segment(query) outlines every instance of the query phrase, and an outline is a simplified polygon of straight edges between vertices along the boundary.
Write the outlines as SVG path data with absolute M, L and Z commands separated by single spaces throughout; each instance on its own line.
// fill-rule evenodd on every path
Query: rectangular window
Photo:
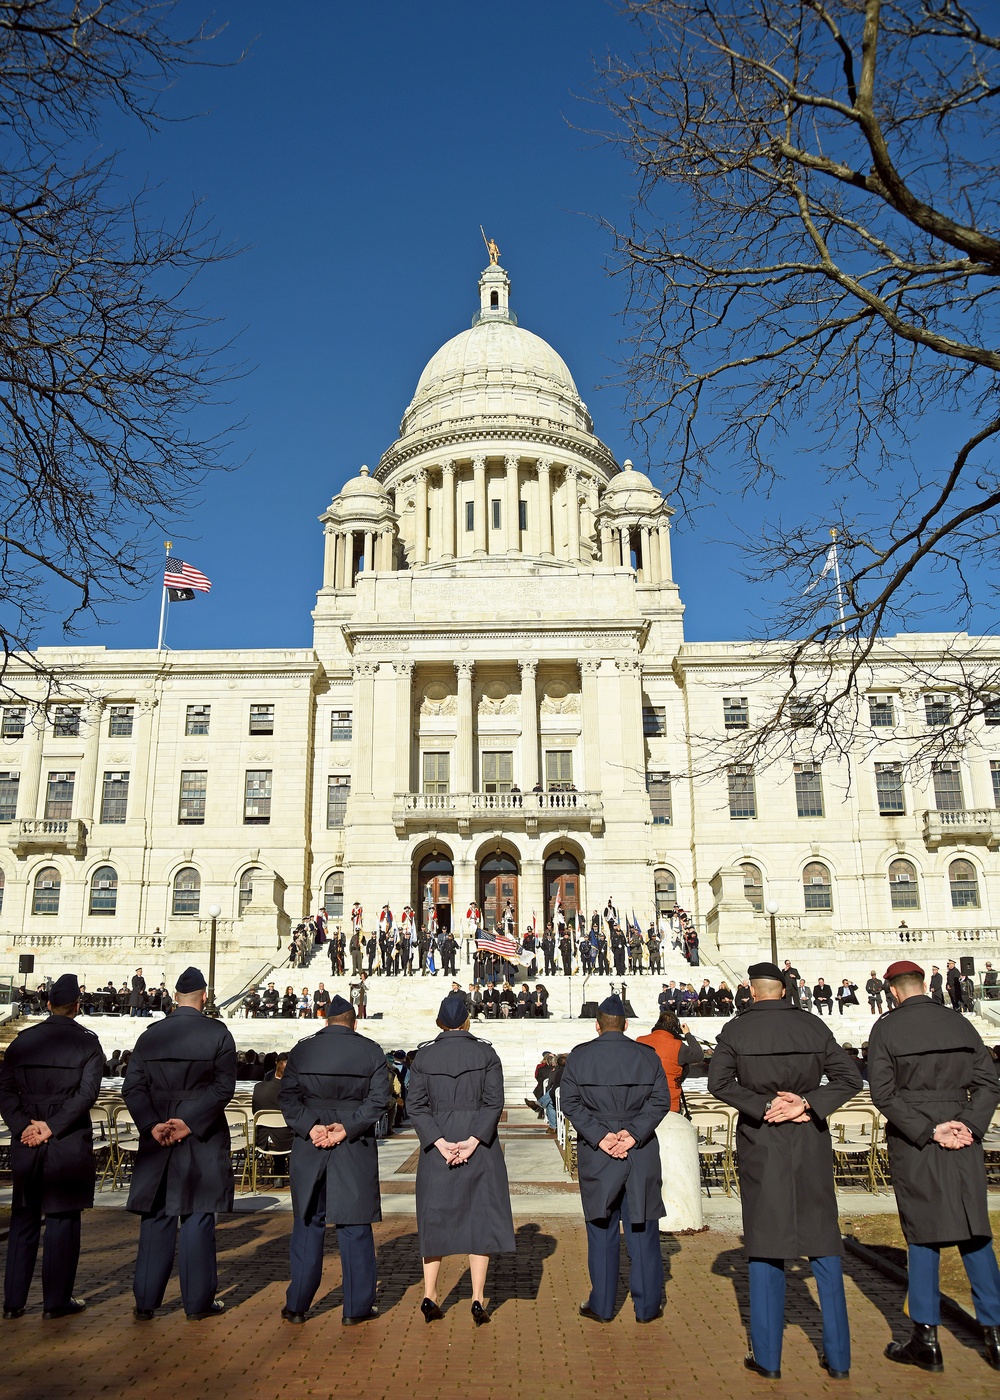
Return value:
M 485 793 L 510 793 L 513 782 L 513 754 L 509 752 L 486 751 L 481 754 L 481 769 L 482 781 L 481 790 Z
M 422 791 L 428 794 L 447 794 L 450 790 L 450 752 L 433 751 L 422 754 Z
M 813 702 L 806 699 L 798 699 L 790 701 L 789 712 L 789 719 L 791 727 L 795 729 L 816 727 L 816 710 Z
M 180 778 L 180 789 L 178 819 L 179 824 L 204 824 L 206 812 L 207 770 L 182 770 Z
M 926 694 L 924 698 L 926 722 L 928 726 L 935 727 L 947 726 L 951 720 L 951 697 L 946 694 Z
M 19 783 L 19 772 L 5 772 L 0 774 L 0 822 L 6 823 L 15 820 Z
M 342 919 L 344 912 L 344 881 L 342 873 L 338 872 L 327 878 L 324 893 L 324 910 L 330 919 Z
M 877 763 L 875 767 L 877 800 L 880 814 L 887 816 L 904 815 L 906 811 L 903 784 L 902 765 L 898 763 Z
M 56 706 L 54 710 L 53 725 L 53 733 L 55 737 L 79 737 L 81 730 L 81 706 Z
M 475 525 L 475 505 L 474 501 L 467 501 L 465 504 L 465 528 L 466 532 L 473 532 Z
M 990 768 L 994 801 L 996 807 L 1000 808 L 1000 760 L 992 760 L 990 764 Z
M 245 779 L 244 824 L 266 824 L 270 823 L 272 788 L 272 770 L 247 770 Z
M 647 737 L 661 737 L 665 736 L 666 731 L 664 706 L 643 706 L 643 734 Z
M 271 735 L 274 731 L 274 704 L 252 704 L 250 708 L 249 723 L 249 734 L 254 735 Z
M 646 773 L 646 785 L 652 813 L 652 821 L 654 825 L 672 825 L 672 802 L 670 773 Z
M 187 705 L 186 710 L 186 721 L 185 732 L 187 736 L 209 735 L 211 705 Z
M 330 739 L 335 742 L 350 742 L 352 738 L 352 728 L 353 712 L 349 710 L 332 711 Z
M 545 758 L 546 788 L 550 791 L 561 791 L 569 789 L 573 786 L 572 771 L 572 751 L 568 750 L 546 751 Z
M 994 700 L 987 705 L 984 711 L 984 722 L 986 726 L 991 727 L 1000 726 L 1000 700 Z
M 527 530 L 527 503 L 524 501 L 519 501 L 518 506 L 519 530 L 523 532 Z
M 327 809 L 327 828 L 342 828 L 345 824 L 346 808 L 350 793 L 350 777 L 346 775 L 331 775 L 328 780 Z
M 893 696 L 876 694 L 868 696 L 870 723 L 872 727 L 891 728 L 895 725 L 894 705 Z
M 818 764 L 794 764 L 794 776 L 798 817 L 803 818 L 824 816 L 821 770 Z
M 724 713 L 724 727 L 728 730 L 746 730 L 749 726 L 749 712 L 748 701 L 746 697 L 724 697 L 723 701 Z
M 501 527 L 501 501 L 498 499 L 491 499 L 491 522 L 493 530 L 499 530 Z
M 754 777 L 752 768 L 744 765 L 736 765 L 729 768 L 727 775 L 730 819 L 755 819 L 757 814 Z
M 23 736 L 26 725 L 26 707 L 13 707 L 9 706 L 3 708 L 2 717 L 2 728 L 0 728 L 0 735 L 6 739 L 19 739 Z
M 130 705 L 117 705 L 110 707 L 109 727 L 108 731 L 109 737 L 131 737 L 133 733 L 134 715 L 134 707 Z
M 933 764 L 932 777 L 936 810 L 941 811 L 961 811 L 964 807 L 959 764 L 952 762 L 941 762 Z
M 75 773 L 70 772 L 48 774 L 44 815 L 46 820 L 66 820 L 72 818 L 72 813 L 75 779 Z
M 129 772 L 104 772 L 100 820 L 102 824 L 124 824 L 127 819 L 127 808 L 129 784 Z

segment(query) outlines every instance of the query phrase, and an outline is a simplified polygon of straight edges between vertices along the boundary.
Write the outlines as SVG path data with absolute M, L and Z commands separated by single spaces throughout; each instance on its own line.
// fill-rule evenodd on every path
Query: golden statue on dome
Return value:
M 490 263 L 491 266 L 499 265 L 500 250 L 495 241 L 487 237 L 482 225 L 480 225 L 481 232 L 488 251 Z

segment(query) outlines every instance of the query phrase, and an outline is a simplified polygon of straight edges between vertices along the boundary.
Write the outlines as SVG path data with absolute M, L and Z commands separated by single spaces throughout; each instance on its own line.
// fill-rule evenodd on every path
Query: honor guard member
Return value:
M 236 1078 L 236 1047 L 231 1032 L 219 1021 L 202 1015 L 207 999 L 205 978 L 199 969 L 188 967 L 176 981 L 175 1011 L 139 1036 L 125 1075 L 122 1094 L 140 1137 L 126 1209 L 141 1216 L 134 1280 L 135 1320 L 150 1321 L 159 1307 L 173 1266 L 179 1226 L 179 1280 L 183 1305 L 189 1320 L 202 1320 L 223 1313 L 224 1303 L 217 1299 L 216 1212 L 232 1212 L 234 1187 L 226 1109 L 234 1093 Z
M 746 1368 L 771 1379 L 779 1379 L 784 1321 L 785 1259 L 808 1256 L 822 1307 L 823 1363 L 832 1379 L 845 1379 L 850 1371 L 850 1340 L 841 1261 L 843 1251 L 834 1184 L 832 1143 L 827 1118 L 863 1087 L 857 1063 L 837 1044 L 828 1026 L 788 1001 L 785 974 L 772 962 L 750 966 L 751 1008 L 722 1027 L 709 1067 L 708 1084 L 711 1094 L 739 1110 L 736 1145 L 749 1276 L 751 1351 L 744 1360 Z
M 322 1279 L 326 1220 L 336 1224 L 343 1275 L 343 1325 L 350 1326 L 375 1318 L 376 1260 L 371 1222 L 382 1220 L 375 1125 L 389 1106 L 390 1088 L 385 1056 L 379 1046 L 355 1032 L 355 1011 L 347 1000 L 336 994 L 328 1004 L 326 1028 L 296 1044 L 290 1053 L 281 1083 L 279 1106 L 293 1132 L 290 1173 L 294 1218 L 290 1246 L 291 1278 L 281 1316 L 291 1323 L 302 1324 Z
M 11 1133 L 10 1157 L 13 1181 L 12 1208 L 7 1250 L 3 1318 L 11 1321 L 24 1315 L 40 1239 L 42 1215 L 45 1219 L 42 1277 L 44 1318 L 53 1320 L 83 1311 L 87 1303 L 72 1297 L 80 1250 L 81 1211 L 94 1205 L 95 1174 L 90 1109 L 98 1098 L 105 1059 L 98 1037 L 75 1022 L 80 1010 L 80 987 L 74 974 L 64 974 L 53 983 L 48 994 L 49 1018 L 20 1032 L 8 1047 L 0 1071 L 0 1113 Z
M 977 1320 L 982 1325 L 988 1363 L 1000 1371 L 1000 1275 L 992 1243 L 982 1140 L 1000 1099 L 996 1068 L 978 1033 L 969 1023 L 926 995 L 923 969 L 913 962 L 899 961 L 887 968 L 886 977 L 897 1003 L 897 1014 L 877 1021 L 869 1038 L 868 1070 L 872 1101 L 888 1121 L 887 1140 L 890 1168 L 900 1218 L 908 1249 L 908 1313 L 914 1328 L 906 1343 L 890 1343 L 885 1353 L 889 1359 L 937 1373 L 944 1369 L 936 1332 L 940 1316 L 939 1257 L 941 1246 L 957 1245 L 970 1282 Z
M 568 1056 L 559 1088 L 561 1108 L 578 1134 L 578 1174 L 587 1232 L 591 1294 L 579 1309 L 580 1315 L 596 1322 L 610 1322 L 614 1312 L 619 1273 L 620 1228 L 623 1224 L 630 1265 L 629 1286 L 638 1322 L 651 1322 L 662 1315 L 663 1269 L 658 1223 L 663 1214 L 661 1163 L 655 1129 L 671 1108 L 670 1090 L 656 1050 L 627 1038 L 625 1008 L 620 996 L 611 995 L 598 1007 L 598 1038 L 576 1047 Z

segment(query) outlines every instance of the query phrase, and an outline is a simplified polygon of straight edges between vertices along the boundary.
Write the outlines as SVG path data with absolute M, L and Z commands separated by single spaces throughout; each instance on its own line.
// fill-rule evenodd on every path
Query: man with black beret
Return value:
M 189 966 L 177 979 L 174 1012 L 147 1029 L 137 1040 L 123 1083 L 123 1098 L 140 1136 L 126 1209 L 142 1216 L 134 1278 L 135 1320 L 150 1321 L 159 1307 L 172 1269 L 179 1236 L 179 1273 L 182 1301 L 189 1320 L 198 1321 L 217 1316 L 225 1307 L 217 1298 L 216 1213 L 232 1211 L 234 1188 L 226 1110 L 235 1090 L 237 1056 L 232 1034 L 222 1021 L 202 1015 L 207 999 L 206 981 L 200 970 Z
M 832 1379 L 846 1379 L 850 1368 L 850 1340 L 841 1261 L 843 1252 L 833 1175 L 833 1152 L 827 1118 L 863 1087 L 857 1063 L 837 1044 L 828 1025 L 790 1003 L 784 971 L 769 961 L 748 967 L 753 1005 L 722 1028 L 709 1066 L 708 1085 L 711 1094 L 739 1109 L 736 1146 L 749 1277 L 751 1350 L 743 1362 L 746 1368 L 770 1379 L 779 1379 L 784 1321 L 785 1259 L 808 1256 L 817 1285 L 823 1322 L 823 1364 Z
M 291 1278 L 281 1316 L 293 1324 L 303 1324 L 322 1277 L 326 1220 L 336 1224 L 343 1275 L 343 1325 L 351 1326 L 379 1316 L 375 1303 L 376 1265 L 372 1222 L 382 1220 L 375 1125 L 389 1106 L 390 1087 L 384 1054 L 378 1045 L 355 1032 L 355 1008 L 339 994 L 332 997 L 326 1009 L 326 1028 L 296 1044 L 290 1053 L 278 1095 L 280 1109 L 293 1133 L 290 1172 L 294 1218 L 290 1246 Z
M 13 1180 L 13 1199 L 7 1250 L 3 1311 L 4 1320 L 15 1320 L 24 1314 L 45 1217 L 42 1280 L 44 1319 L 61 1318 L 83 1311 L 87 1303 L 72 1297 L 80 1250 L 81 1211 L 94 1205 L 95 1172 L 90 1111 L 98 1097 L 105 1060 L 98 1037 L 75 1021 L 80 1012 L 80 986 L 74 974 L 63 974 L 48 989 L 48 1019 L 21 1031 L 7 1049 L 0 1070 L 0 1113 L 11 1133 L 10 1155 Z
M 597 1038 L 578 1046 L 568 1055 L 559 1088 L 561 1108 L 578 1134 L 578 1174 L 587 1232 L 591 1294 L 579 1309 L 581 1316 L 604 1324 L 614 1315 L 622 1224 L 630 1260 L 630 1286 L 637 1322 L 648 1323 L 662 1316 L 663 1272 L 658 1223 L 665 1212 L 661 1194 L 662 1176 L 656 1127 L 671 1109 L 670 1089 L 656 1050 L 626 1037 L 626 1010 L 620 997 L 612 994 L 598 1006 Z

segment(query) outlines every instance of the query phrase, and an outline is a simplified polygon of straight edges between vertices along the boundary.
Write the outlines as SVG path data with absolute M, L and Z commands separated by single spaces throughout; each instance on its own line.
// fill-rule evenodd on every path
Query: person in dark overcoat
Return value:
M 869 1009 L 872 1015 L 882 1015 L 883 979 L 877 976 L 875 970 L 871 970 L 870 977 L 865 985 L 865 991 L 868 998 Z
M 908 1311 L 914 1329 L 906 1343 L 890 1343 L 885 1353 L 891 1360 L 933 1371 L 943 1370 L 936 1329 L 940 1318 L 939 1255 L 942 1245 L 957 1244 L 971 1285 L 977 1319 L 983 1327 L 988 1361 L 1000 1370 L 1000 1273 L 992 1244 L 982 1140 L 1000 1099 L 996 1066 L 974 1027 L 926 995 L 923 969 L 911 961 L 895 962 L 885 973 L 897 1002 L 897 1014 L 880 1019 L 871 1030 L 868 1052 L 868 1073 L 872 1101 L 888 1121 L 887 1140 L 890 1169 L 902 1227 L 908 1248 Z
M 782 975 L 785 983 L 787 997 L 795 1007 L 801 1007 L 801 1003 L 799 991 L 799 984 L 801 977 L 798 969 L 792 966 L 790 960 L 786 959 L 782 971 Z
M 375 1126 L 390 1104 L 390 1083 L 384 1054 L 378 1045 L 355 1032 L 356 1012 L 346 999 L 336 994 L 327 1006 L 327 1027 L 295 1045 L 289 1055 L 278 1097 L 279 1106 L 293 1134 L 290 1171 L 294 1219 L 290 1247 L 291 1277 L 281 1315 L 291 1323 L 303 1323 L 322 1279 L 326 1220 L 335 1222 L 343 1273 L 343 1324 L 351 1326 L 379 1316 L 375 1305 L 376 1267 L 372 1222 L 382 1220 Z
M 133 1289 L 136 1321 L 151 1321 L 164 1296 L 179 1239 L 179 1278 L 183 1305 L 189 1320 L 200 1320 L 221 1314 L 225 1305 L 217 1298 L 216 1213 L 232 1211 L 234 1186 L 230 1155 L 230 1136 L 224 1110 L 235 1092 L 237 1053 L 232 1034 L 222 1022 L 202 1015 L 207 999 L 206 980 L 198 968 L 187 968 L 177 980 L 174 1011 L 139 1036 L 123 1081 L 122 1096 L 140 1137 L 126 1209 L 141 1216 Z
M 494 1254 L 514 1252 L 516 1248 L 506 1168 L 497 1129 L 505 1102 L 502 1063 L 491 1046 L 470 1034 L 468 1012 L 462 994 L 451 994 L 442 1001 L 437 1018 L 440 1036 L 419 1048 L 411 1065 L 407 1095 L 407 1113 L 421 1145 L 416 1182 L 416 1212 L 425 1291 L 420 1309 L 428 1323 L 443 1316 L 438 1303 L 438 1280 L 442 1256 L 456 1253 L 468 1255 L 473 1294 L 472 1315 L 477 1326 L 489 1321 L 484 1295 L 489 1259 Z
M 785 1260 L 808 1256 L 817 1285 L 823 1322 L 824 1365 L 832 1377 L 844 1378 L 850 1370 L 850 1340 L 841 1261 L 843 1251 L 833 1176 L 833 1152 L 827 1117 L 863 1088 L 858 1064 L 836 1042 L 829 1027 L 788 1001 L 784 974 L 774 963 L 760 963 L 748 968 L 753 1004 L 744 1014 L 723 1026 L 709 1065 L 708 1088 L 714 1096 L 738 1109 L 736 1147 L 749 1275 L 751 1350 L 743 1362 L 748 1369 L 771 1378 L 779 1377 L 784 1324 Z
M 953 1010 L 961 1012 L 960 972 L 955 960 L 951 959 L 947 961 L 947 969 L 945 978 L 948 995 Z
M 95 1174 L 90 1110 L 97 1099 L 106 1060 L 97 1036 L 74 1020 L 80 1013 L 80 987 L 75 975 L 64 974 L 54 982 L 48 993 L 49 1018 L 20 1032 L 7 1049 L 0 1070 L 0 1114 L 11 1133 L 10 1158 L 13 1181 L 13 1195 L 5 1274 L 3 1317 L 11 1321 L 24 1315 L 45 1216 L 42 1278 L 44 1318 L 51 1319 L 82 1312 L 87 1303 L 72 1296 L 79 1257 L 81 1211 L 94 1205 Z
M 559 1086 L 561 1109 L 578 1134 L 578 1174 L 588 1238 L 588 1265 L 592 1291 L 579 1310 L 582 1317 L 607 1323 L 614 1314 L 619 1268 L 620 1228 L 623 1224 L 630 1265 L 629 1286 L 638 1322 L 650 1322 L 661 1316 L 664 1277 L 658 1223 L 665 1211 L 662 1199 L 662 1171 L 655 1129 L 671 1109 L 670 1089 L 655 1049 L 628 1039 L 624 1003 L 614 994 L 603 1001 L 598 1010 L 596 1039 L 575 1047 L 566 1060 Z
M 144 1015 L 145 1003 L 146 983 L 141 968 L 137 968 L 131 980 L 131 988 L 128 999 L 129 1012 L 132 1017 Z

